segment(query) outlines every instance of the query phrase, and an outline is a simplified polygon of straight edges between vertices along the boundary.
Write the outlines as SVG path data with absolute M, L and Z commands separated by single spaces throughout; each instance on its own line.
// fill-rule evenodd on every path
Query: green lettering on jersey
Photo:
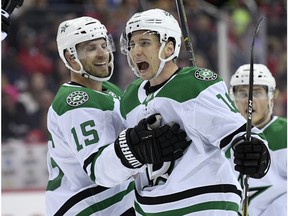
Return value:
M 99 137 L 97 131 L 94 129 L 92 128 L 95 126 L 95 122 L 92 120 L 88 120 L 90 121 L 82 122 L 84 123 L 80 124 L 81 132 L 83 136 L 87 137 L 88 138 L 84 140 L 86 146 L 97 143 L 99 141 Z M 83 144 L 80 143 L 79 140 L 75 127 L 74 126 L 71 130 L 71 132 L 75 141 L 75 143 L 77 147 L 77 151 L 80 151 L 82 148 L 83 150 Z
M 256 197 L 271 187 L 273 185 L 269 185 L 265 186 L 255 187 L 251 187 L 248 189 L 249 195 L 248 200 L 248 204 Z M 244 186 L 244 184 L 243 175 L 239 175 L 238 177 L 238 181 L 240 182 L 242 189 Z
M 217 94 L 216 96 L 217 98 L 222 100 L 228 107 L 231 111 L 235 113 L 239 112 L 234 103 L 229 96 L 228 93 L 225 93 L 226 100 L 221 94 Z
M 248 201 L 249 201 L 248 204 L 256 197 L 265 191 L 273 185 L 268 185 L 270 186 L 265 186 L 259 187 L 249 188 L 249 194 L 252 194 L 248 196 L 250 197 L 249 198 Z
M 49 133 L 48 138 L 48 145 L 51 141 L 52 147 L 53 148 L 55 148 L 55 144 L 52 137 L 51 133 Z
M 63 171 L 60 168 L 54 160 L 52 157 L 51 160 L 50 160 L 52 168 L 57 168 L 59 169 L 59 173 L 58 176 L 57 176 L 53 179 L 48 181 L 47 187 L 46 190 L 48 191 L 52 191 L 56 189 L 61 186 L 61 182 L 64 175 Z

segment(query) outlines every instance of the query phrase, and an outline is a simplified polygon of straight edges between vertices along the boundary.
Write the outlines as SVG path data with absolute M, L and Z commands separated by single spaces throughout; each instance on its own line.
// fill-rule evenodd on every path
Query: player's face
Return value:
M 97 77 L 107 77 L 109 74 L 108 66 L 109 60 L 109 50 L 108 50 L 106 41 L 103 39 L 98 39 L 90 41 L 86 42 L 83 42 L 77 45 L 77 51 L 78 57 L 83 66 L 83 69 L 89 73 L 90 74 Z
M 133 64 L 137 67 L 141 78 L 145 80 L 151 80 L 156 74 L 158 70 L 160 63 L 160 59 L 159 61 L 158 55 L 160 47 L 159 36 L 153 32 L 145 31 L 137 31 L 132 34 L 129 45 L 130 50 L 129 54 Z
M 252 124 L 255 125 L 259 125 L 267 119 L 270 114 L 269 111 L 269 100 L 265 86 L 259 86 L 255 85 L 253 88 L 253 103 Z M 248 89 L 249 89 L 248 85 L 238 86 L 236 87 L 236 91 L 234 92 L 235 104 L 239 110 L 242 115 L 246 118 L 247 118 L 248 103 Z

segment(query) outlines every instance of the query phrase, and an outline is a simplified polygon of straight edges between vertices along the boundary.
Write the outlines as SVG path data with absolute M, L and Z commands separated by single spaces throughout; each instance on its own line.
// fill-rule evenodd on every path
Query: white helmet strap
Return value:
M 105 77 L 99 77 L 93 76 L 86 71 L 84 69 L 82 64 L 78 58 L 77 53 L 76 51 L 74 54 L 69 54 L 73 56 L 75 61 L 79 64 L 80 68 L 79 70 L 76 70 L 70 66 L 67 60 L 65 64 L 67 68 L 68 68 L 74 72 L 79 74 L 88 79 L 91 79 L 97 81 L 101 81 L 101 82 L 109 80 L 113 73 L 114 65 L 114 56 L 111 52 L 110 54 L 110 58 L 111 58 L 108 64 L 109 75 Z

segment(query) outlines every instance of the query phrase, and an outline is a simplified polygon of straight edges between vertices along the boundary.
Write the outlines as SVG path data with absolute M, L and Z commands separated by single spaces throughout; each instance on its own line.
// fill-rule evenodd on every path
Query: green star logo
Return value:
M 89 97 L 89 96 L 86 92 L 80 91 L 75 91 L 68 95 L 68 97 L 66 99 L 66 103 L 69 105 L 74 107 L 79 106 L 83 104 L 87 101 L 88 101 Z
M 65 32 L 68 26 L 68 24 L 66 22 L 65 25 L 64 24 L 61 28 L 61 33 Z
M 208 81 L 212 80 L 216 80 L 218 76 L 217 74 L 207 69 L 201 68 L 200 68 L 196 70 L 194 74 L 195 77 L 200 80 L 204 80 Z

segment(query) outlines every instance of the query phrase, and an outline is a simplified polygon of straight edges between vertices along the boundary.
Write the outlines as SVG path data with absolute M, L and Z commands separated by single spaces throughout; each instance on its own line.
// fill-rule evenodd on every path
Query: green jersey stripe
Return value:
M 134 182 L 131 182 L 128 187 L 127 190 L 122 191 L 118 193 L 113 196 L 101 201 L 102 202 L 95 203 L 92 205 L 88 207 L 76 215 L 79 216 L 85 216 L 90 215 L 94 213 L 102 210 L 105 209 L 114 204 L 121 201 L 125 195 L 132 191 L 134 188 Z
M 234 202 L 224 201 L 209 201 L 211 202 L 207 202 L 201 203 L 183 208 L 173 210 L 169 211 L 165 211 L 161 212 L 153 213 L 144 212 L 141 208 L 138 203 L 135 203 L 135 209 L 139 214 L 147 216 L 166 216 L 185 215 L 191 213 L 199 212 L 205 210 L 219 210 L 228 211 L 238 212 L 239 206 L 238 204 Z M 222 213 L 219 211 L 219 215 L 220 214 Z

